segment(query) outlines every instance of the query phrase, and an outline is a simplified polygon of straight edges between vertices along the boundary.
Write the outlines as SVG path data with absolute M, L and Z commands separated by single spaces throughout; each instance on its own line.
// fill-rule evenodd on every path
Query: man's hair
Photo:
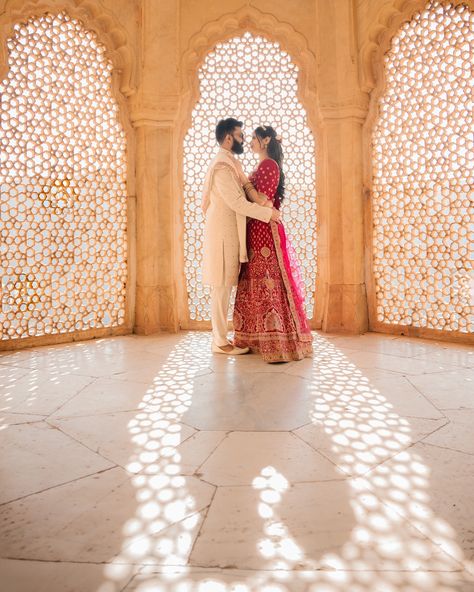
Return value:
M 227 135 L 232 133 L 236 127 L 242 127 L 243 123 L 233 118 L 228 118 L 219 121 L 216 127 L 215 133 L 217 142 L 221 145 Z

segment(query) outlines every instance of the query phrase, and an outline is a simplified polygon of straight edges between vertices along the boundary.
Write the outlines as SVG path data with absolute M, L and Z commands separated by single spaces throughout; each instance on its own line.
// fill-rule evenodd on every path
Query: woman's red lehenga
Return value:
M 283 225 L 272 222 L 268 224 L 254 219 L 247 219 L 247 246 L 249 262 L 242 264 L 236 296 L 233 319 L 235 335 L 234 342 L 238 347 L 248 347 L 254 352 L 259 352 L 266 362 L 280 362 L 298 360 L 312 355 L 312 336 L 304 310 L 303 286 L 299 273 L 294 254 L 287 239 Z M 265 194 L 279 210 L 280 205 L 276 191 L 279 183 L 280 171 L 276 162 L 271 159 L 264 159 L 249 179 L 258 191 Z

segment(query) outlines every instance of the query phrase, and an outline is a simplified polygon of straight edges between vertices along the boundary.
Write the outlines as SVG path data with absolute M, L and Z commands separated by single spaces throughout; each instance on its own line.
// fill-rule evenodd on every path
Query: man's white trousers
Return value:
M 232 286 L 211 286 L 211 319 L 213 340 L 216 345 L 220 347 L 224 346 L 228 344 L 227 335 L 227 320 L 230 298 L 232 290 Z

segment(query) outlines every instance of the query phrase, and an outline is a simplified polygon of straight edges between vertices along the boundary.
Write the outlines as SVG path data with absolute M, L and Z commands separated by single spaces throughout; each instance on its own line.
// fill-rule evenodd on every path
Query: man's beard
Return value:
M 231 150 L 234 154 L 239 155 L 243 153 L 244 151 L 243 143 L 241 143 L 234 139 L 233 144 L 231 148 Z

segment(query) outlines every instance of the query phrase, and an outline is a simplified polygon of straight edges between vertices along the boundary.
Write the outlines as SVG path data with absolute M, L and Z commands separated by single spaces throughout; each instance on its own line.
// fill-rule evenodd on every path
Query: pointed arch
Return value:
M 197 78 L 197 73 L 206 56 L 215 46 L 218 42 L 222 42 L 246 32 L 262 36 L 269 40 L 278 42 L 281 48 L 291 56 L 292 60 L 298 67 L 300 75 L 298 90 L 298 97 L 308 114 L 309 121 L 314 132 L 319 120 L 318 101 L 316 81 L 317 65 L 318 60 L 316 55 L 309 49 L 306 38 L 288 23 L 278 20 L 274 15 L 262 12 L 254 7 L 247 6 L 234 13 L 227 14 L 214 21 L 208 23 L 197 33 L 191 38 L 187 49 L 183 55 L 181 63 L 181 80 L 183 124 L 183 130 L 188 129 L 192 110 L 199 96 L 199 82 Z
M 374 182 L 373 163 L 378 162 L 373 153 L 374 133 L 380 120 L 385 115 L 381 105 L 387 91 L 392 93 L 386 62 L 390 57 L 389 51 L 392 47 L 394 40 L 404 25 L 410 23 L 432 7 L 432 1 L 436 6 L 456 9 L 461 6 L 474 11 L 474 2 L 470 0 L 407 0 L 396 2 L 389 8 L 385 7 L 379 14 L 378 22 L 373 26 L 369 41 L 363 49 L 366 53 L 361 58 L 364 62 L 365 70 L 360 70 L 365 77 L 366 89 L 371 93 L 369 113 L 364 126 L 364 180 L 366 199 L 366 269 L 370 325 L 371 329 L 376 331 L 463 342 L 472 342 L 472 336 L 466 333 L 465 329 L 457 328 L 457 321 L 447 326 L 446 331 L 442 322 L 431 324 L 424 317 L 426 311 L 416 311 L 416 318 L 409 321 L 405 318 L 403 322 L 392 319 L 388 322 L 382 322 L 377 312 L 377 297 L 373 258 L 374 236 L 374 222 L 378 215 L 376 209 L 378 205 L 374 204 L 379 189 Z M 422 194 L 424 199 L 432 194 L 434 182 L 441 183 L 440 178 L 430 179 L 429 186 L 417 187 L 418 194 Z M 458 292 L 465 291 L 467 287 L 461 286 Z M 412 283 L 409 289 L 413 290 L 413 280 L 409 279 Z M 420 165 L 413 170 L 419 171 Z M 403 179 L 408 178 L 405 172 Z M 405 165 L 400 165 L 401 171 Z M 409 285 L 409 280 L 403 284 Z
M 12 62 L 8 44 L 17 35 L 17 30 L 42 19 L 58 19 L 65 18 L 81 26 L 101 48 L 102 55 L 108 63 L 110 98 L 118 108 L 114 113 L 122 128 L 117 133 L 122 142 L 124 131 L 127 141 L 120 145 L 122 163 L 119 175 L 123 175 L 121 195 L 123 199 L 122 209 L 123 213 L 120 229 L 123 234 L 128 227 L 128 240 L 122 249 L 125 261 L 129 261 L 135 239 L 133 225 L 134 215 L 133 132 L 128 114 L 127 98 L 135 92 L 133 78 L 134 58 L 129 46 L 126 33 L 111 15 L 97 3 L 86 0 L 63 0 L 57 2 L 42 0 L 29 0 L 25 2 L 9 0 L 0 16 L 0 73 L 2 81 L 8 79 L 11 73 L 9 69 Z M 88 339 L 111 334 L 125 334 L 131 331 L 134 309 L 134 287 L 132 282 L 134 270 L 133 265 L 124 266 L 124 305 L 120 314 L 120 323 L 109 322 L 107 317 L 102 324 L 93 324 L 89 327 L 80 323 L 63 331 L 64 322 L 59 332 L 39 331 L 36 335 L 34 330 L 18 339 L 5 339 L 1 345 L 1 349 L 14 349 L 50 343 L 73 341 L 77 339 Z M 58 202 L 58 207 L 69 207 L 78 195 L 77 190 L 68 187 L 72 179 L 52 179 L 43 190 L 47 202 L 48 195 L 53 191 L 60 196 L 64 194 L 65 201 Z
M 316 81 L 317 77 L 317 57 L 309 47 L 306 38 L 288 23 L 280 21 L 271 14 L 264 13 L 253 7 L 247 6 L 234 13 L 227 14 L 216 20 L 208 23 L 190 39 L 188 46 L 181 59 L 180 76 L 181 101 L 179 107 L 178 119 L 180 125 L 177 131 L 176 145 L 182 147 L 187 132 L 191 125 L 192 112 L 199 99 L 200 89 L 198 73 L 208 54 L 212 52 L 216 45 L 247 33 L 261 37 L 271 43 L 278 43 L 282 51 L 288 54 L 291 60 L 298 67 L 298 85 L 296 91 L 297 98 L 306 113 L 309 127 L 313 135 L 317 138 L 321 118 L 319 113 Z M 186 328 L 204 328 L 210 324 L 206 321 L 201 321 L 197 324 L 189 318 L 186 288 L 186 280 L 183 263 L 183 249 L 185 233 L 182 221 L 184 212 L 183 181 L 184 177 L 183 156 L 180 155 L 177 168 L 176 185 L 180 199 L 179 205 L 176 209 L 176 226 L 179 230 L 179 239 L 180 249 L 176 250 L 176 267 L 181 270 L 181 284 L 179 308 L 179 315 Z M 323 182 L 320 175 L 316 175 L 316 184 L 319 188 Z M 316 142 L 316 162 L 318 162 L 318 143 Z M 317 188 L 316 194 L 320 193 Z

